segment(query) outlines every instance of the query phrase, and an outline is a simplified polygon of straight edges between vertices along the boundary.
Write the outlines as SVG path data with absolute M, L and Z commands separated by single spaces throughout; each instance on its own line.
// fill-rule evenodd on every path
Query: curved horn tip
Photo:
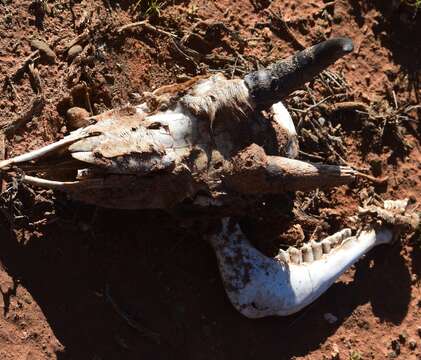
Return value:
M 333 62 L 341 57 L 346 55 L 352 52 L 354 48 L 353 42 L 350 38 L 344 37 L 335 37 L 337 38 L 332 38 L 315 45 L 311 47 L 316 55 L 316 57 L 319 53 L 322 60 L 325 56 L 329 62 Z M 331 55 L 333 57 L 329 60 L 328 60 Z
M 276 62 L 264 69 L 252 72 L 248 74 L 244 77 L 244 82 L 249 90 L 251 98 L 255 104 L 256 108 L 266 108 L 281 100 L 289 94 L 311 80 L 318 74 L 342 57 L 353 51 L 353 42 L 350 38 L 344 37 L 337 37 L 326 40 L 301 51 L 286 59 Z
M 327 40 L 328 41 L 330 41 L 334 43 L 340 47 L 344 53 L 348 53 L 352 52 L 354 48 L 352 39 L 351 39 L 347 37 L 338 37 Z

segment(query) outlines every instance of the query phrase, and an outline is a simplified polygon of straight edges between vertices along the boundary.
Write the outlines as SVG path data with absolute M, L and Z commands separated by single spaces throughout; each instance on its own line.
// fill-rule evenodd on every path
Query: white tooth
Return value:
M 351 229 L 347 228 L 346 228 L 341 231 L 340 230 L 341 237 L 341 241 L 342 241 L 352 236 L 352 232 Z
M 302 252 L 298 249 L 294 247 L 289 247 L 287 251 L 290 257 L 291 262 L 295 264 L 301 264 L 303 260 L 302 256 Z
M 278 254 L 275 258 L 279 261 L 286 263 L 289 263 L 290 261 L 290 256 L 288 252 L 281 249 L 280 249 Z
M 314 260 L 318 260 L 322 258 L 323 255 L 322 244 L 314 241 L 312 241 L 311 244 Z
M 343 240 L 351 236 L 351 230 L 348 228 L 346 228 L 324 239 L 329 241 L 332 247 L 334 247 L 342 243 Z
M 385 200 L 384 203 L 384 209 L 389 210 L 395 210 L 399 212 L 400 213 L 404 213 L 408 205 L 408 199 L 404 199 L 402 200 Z
M 343 242 L 342 241 L 341 248 L 346 249 L 348 247 L 352 247 L 352 244 L 356 243 L 355 242 L 356 237 L 350 237 L 346 238 Z
M 307 263 L 310 263 L 314 261 L 314 258 L 312 248 L 309 244 L 306 244 L 302 246 L 303 261 Z
M 329 254 L 331 250 L 331 244 L 329 240 L 327 239 L 325 239 L 321 241 L 322 249 L 324 254 Z

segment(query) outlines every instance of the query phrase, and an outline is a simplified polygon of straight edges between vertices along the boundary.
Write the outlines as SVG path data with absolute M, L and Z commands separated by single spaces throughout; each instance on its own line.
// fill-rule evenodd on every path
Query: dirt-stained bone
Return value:
M 372 225 L 366 226 L 353 237 L 348 230 L 340 232 L 322 241 L 322 243 L 330 242 L 331 248 L 322 255 L 318 249 L 315 257 L 311 245 L 305 244 L 302 249 L 288 248 L 289 257 L 278 256 L 274 259 L 265 256 L 250 244 L 238 225 L 226 217 L 223 221 L 222 230 L 210 236 L 209 240 L 215 251 L 226 292 L 235 308 L 248 318 L 257 318 L 276 315 L 281 316 L 292 314 L 300 310 L 315 300 L 329 288 L 336 280 L 344 272 L 372 248 L 378 245 L 392 243 L 395 233 L 401 230 L 395 226 L 394 220 L 399 212 L 412 221 L 407 226 L 419 224 L 419 216 L 412 212 L 407 213 L 401 202 L 397 200 L 394 204 L 395 209 L 376 208 L 379 213 L 388 214 L 387 221 L 380 215 Z M 375 211 L 372 206 L 369 211 Z M 302 252 L 302 259 L 298 254 Z
M 147 102 L 139 106 L 113 110 L 87 119 L 92 124 L 76 130 L 62 140 L 37 150 L 0 162 L 0 169 L 11 170 L 16 166 L 25 172 L 21 179 L 38 186 L 58 188 L 68 192 L 76 199 L 106 207 L 125 208 L 157 208 L 170 209 L 180 203 L 193 201 L 197 204 L 227 203 L 233 196 L 240 199 L 242 195 L 259 195 L 342 185 L 353 181 L 356 173 L 351 168 L 331 165 L 312 164 L 287 158 L 295 158 L 298 152 L 297 134 L 290 116 L 282 103 L 269 98 L 266 105 L 272 112 L 272 118 L 264 118 L 260 113 L 261 105 L 250 91 L 249 78 L 228 80 L 221 73 L 206 78 L 201 77 L 184 85 L 166 86 L 149 94 Z M 340 43 L 343 48 L 351 40 L 338 39 L 327 41 L 296 55 L 297 67 L 284 68 L 282 76 L 310 79 L 317 69 L 321 70 L 348 51 L 338 51 Z M 201 196 L 203 200 L 195 202 L 196 196 Z M 257 91 L 259 85 L 254 84 L 253 91 Z M 275 68 L 283 67 L 280 62 Z M 205 202 L 203 196 L 209 197 Z
M 227 79 L 221 74 L 193 79 L 187 83 L 165 86 L 145 95 L 145 103 L 138 106 L 111 110 L 96 116 L 83 115 L 83 123 L 88 125 L 75 130 L 63 139 L 37 150 L 0 162 L 0 170 L 13 174 L 17 170 L 22 181 L 33 185 L 65 191 L 75 199 L 105 207 L 132 209 L 145 208 L 172 210 L 181 204 L 216 212 L 229 203 L 233 208 L 239 208 L 250 199 L 255 202 L 263 195 L 336 186 L 349 183 L 354 180 L 356 173 L 351 167 L 308 163 L 294 159 L 298 153 L 297 135 L 290 115 L 280 100 L 338 59 L 352 50 L 352 40 L 342 38 L 329 40 L 301 52 L 264 70 L 251 73 L 243 79 Z M 346 229 L 321 241 L 303 245 L 300 249 L 291 246 L 287 251 L 281 250 L 275 260 L 264 256 L 248 242 L 238 225 L 226 217 L 222 222 L 222 231 L 211 236 L 210 241 L 216 253 L 227 293 L 235 307 L 244 315 L 252 318 L 273 315 L 286 315 L 296 312 L 313 301 L 327 289 L 339 275 L 375 245 L 389 242 L 396 235 L 395 228 L 408 222 L 415 224 L 419 219 L 405 213 L 406 202 L 387 202 L 384 209 L 368 208 L 361 211 L 367 219 L 361 232 L 354 236 Z M 260 109 L 268 110 L 270 116 L 265 118 Z M 221 210 L 217 217 L 226 216 Z

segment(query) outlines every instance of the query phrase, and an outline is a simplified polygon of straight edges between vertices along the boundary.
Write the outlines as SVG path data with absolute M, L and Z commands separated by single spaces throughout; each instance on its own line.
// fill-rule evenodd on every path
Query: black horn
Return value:
M 253 72 L 245 76 L 244 80 L 250 92 L 252 98 L 258 108 L 266 108 L 279 101 L 312 79 L 318 74 L 341 57 L 349 53 L 353 50 L 353 44 L 351 39 L 342 37 L 327 40 L 297 53 L 289 58 L 275 63 L 264 69 Z

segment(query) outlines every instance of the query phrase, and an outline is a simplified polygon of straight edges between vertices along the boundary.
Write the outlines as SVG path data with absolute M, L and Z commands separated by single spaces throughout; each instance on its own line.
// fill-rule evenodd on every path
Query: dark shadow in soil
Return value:
M 65 352 L 58 355 L 59 359 L 134 359 L 144 358 L 165 359 L 257 359 L 286 359 L 307 354 L 316 349 L 350 316 L 357 306 L 370 302 L 374 312 L 382 321 L 400 322 L 406 314 L 410 296 L 410 277 L 397 248 L 384 247 L 377 249 L 358 265 L 354 282 L 350 284 L 337 283 L 314 304 L 298 314 L 290 317 L 250 320 L 243 317 L 233 309 L 226 296 L 220 281 L 214 256 L 208 246 L 194 230 L 186 231 L 177 226 L 176 220 L 160 212 L 101 210 L 90 225 L 94 209 L 87 207 L 74 207 L 73 213 L 46 227 L 42 238 L 30 240 L 26 246 L 20 245 L 8 232 L 4 222 L 0 226 L 0 260 L 14 279 L 19 279 L 21 284 L 29 291 L 42 310 L 53 332 L 65 348 Z M 160 334 L 160 344 L 156 343 L 143 333 L 129 326 L 126 320 L 116 312 L 104 296 L 104 288 L 108 285 L 113 299 L 133 322 Z M 330 325 L 322 317 L 327 311 L 338 317 L 337 323 Z M 376 265 L 370 269 L 371 259 Z

